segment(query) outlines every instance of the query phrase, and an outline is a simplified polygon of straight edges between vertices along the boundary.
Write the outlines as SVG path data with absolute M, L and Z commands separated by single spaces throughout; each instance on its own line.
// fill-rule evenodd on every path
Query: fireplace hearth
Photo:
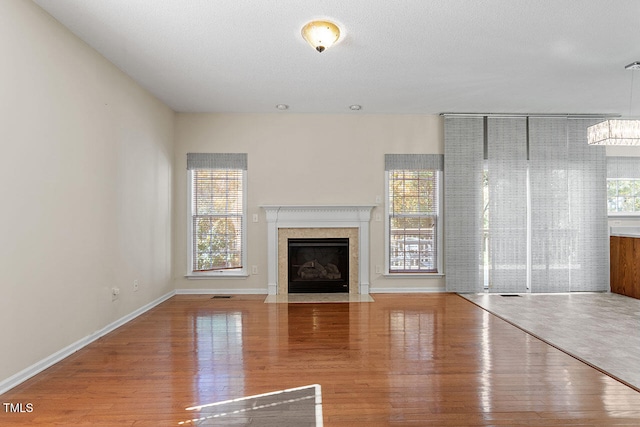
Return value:
M 288 243 L 288 293 L 324 293 L 349 292 L 349 238 L 289 238 Z

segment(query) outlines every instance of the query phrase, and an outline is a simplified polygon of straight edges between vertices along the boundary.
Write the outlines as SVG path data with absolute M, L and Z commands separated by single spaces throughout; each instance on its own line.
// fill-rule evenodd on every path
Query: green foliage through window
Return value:
M 389 205 L 389 273 L 432 273 L 437 272 L 437 239 L 438 215 L 438 170 L 393 170 L 389 171 L 388 201 Z
M 193 266 L 193 271 L 207 271 L 225 269 L 237 269 L 242 268 L 243 217 L 244 213 L 243 202 L 243 170 L 213 169 L 199 169 L 192 172 L 192 194 Z

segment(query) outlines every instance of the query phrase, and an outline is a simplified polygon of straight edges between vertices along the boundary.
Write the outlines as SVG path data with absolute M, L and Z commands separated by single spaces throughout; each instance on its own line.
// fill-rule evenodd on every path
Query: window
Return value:
M 385 155 L 387 186 L 387 222 L 386 226 L 387 242 L 387 270 L 389 274 L 400 273 L 441 273 L 438 251 L 440 239 L 440 222 L 441 166 L 443 155 Z
M 622 157 L 612 156 L 607 158 L 607 198 L 608 214 L 614 216 L 623 216 L 627 215 L 640 216 L 640 158 L 636 157 Z
M 189 210 L 189 225 L 189 247 L 188 252 L 189 276 L 246 275 L 246 158 L 246 154 L 224 153 L 220 154 L 200 153 L 188 153 Z
M 640 179 L 607 179 L 608 191 L 608 210 L 609 214 L 625 214 L 640 215 Z

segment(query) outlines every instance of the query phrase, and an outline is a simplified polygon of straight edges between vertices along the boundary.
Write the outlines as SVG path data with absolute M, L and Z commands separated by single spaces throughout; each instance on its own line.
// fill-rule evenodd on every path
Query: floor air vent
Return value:
M 211 298 L 212 299 L 228 299 L 232 298 L 232 296 L 224 295 L 216 295 Z
M 522 295 L 514 294 L 502 294 L 499 296 L 506 297 L 519 297 Z

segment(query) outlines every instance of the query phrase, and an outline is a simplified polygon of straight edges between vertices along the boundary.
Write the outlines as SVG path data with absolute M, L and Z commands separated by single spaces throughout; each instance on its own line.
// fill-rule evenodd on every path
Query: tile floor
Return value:
M 460 294 L 465 298 L 490 312 L 586 363 L 591 365 L 624 383 L 640 391 L 640 300 L 612 293 L 572 293 L 570 294 L 526 294 L 515 297 L 511 296 L 505 297 L 498 294 Z

